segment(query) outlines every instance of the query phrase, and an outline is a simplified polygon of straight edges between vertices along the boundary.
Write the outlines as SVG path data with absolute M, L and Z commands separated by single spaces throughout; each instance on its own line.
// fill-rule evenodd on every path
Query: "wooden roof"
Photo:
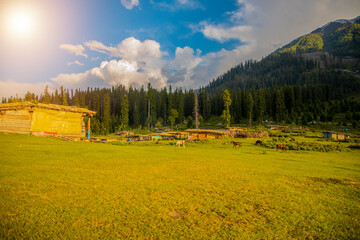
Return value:
M 208 133 L 212 134 L 225 135 L 229 133 L 226 131 L 217 130 L 201 129 L 189 129 L 185 130 L 185 132 L 196 133 Z
M 327 131 L 322 133 L 332 134 L 343 135 L 349 135 L 349 136 L 352 134 L 348 133 L 343 133 L 335 132 Z
M 34 108 L 38 108 L 52 110 L 63 111 L 68 112 L 72 112 L 86 114 L 87 116 L 91 116 L 96 114 L 96 112 L 83 108 L 81 108 L 73 106 L 67 106 L 51 104 L 36 103 L 28 102 L 17 102 L 15 103 L 6 103 L 0 104 L 0 111 L 15 110 L 20 110 L 24 109 L 26 110 L 30 110 Z

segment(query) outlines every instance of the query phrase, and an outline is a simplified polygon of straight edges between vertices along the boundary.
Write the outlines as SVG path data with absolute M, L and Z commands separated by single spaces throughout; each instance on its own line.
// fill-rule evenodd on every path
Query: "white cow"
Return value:
M 176 147 L 181 147 L 181 146 L 185 147 L 185 140 L 178 140 L 176 143 Z

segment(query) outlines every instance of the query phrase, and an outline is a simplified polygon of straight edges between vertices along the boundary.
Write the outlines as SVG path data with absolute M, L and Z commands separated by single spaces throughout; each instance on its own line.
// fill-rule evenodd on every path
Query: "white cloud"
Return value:
M 158 42 L 151 40 L 146 40 L 142 42 L 132 37 L 124 40 L 115 47 L 111 46 L 107 46 L 100 42 L 96 41 L 89 41 L 84 44 L 91 50 L 106 54 L 110 57 L 119 58 L 119 60 L 115 59 L 101 62 L 100 66 L 89 70 L 83 73 L 73 74 L 60 74 L 52 80 L 59 84 L 59 85 L 64 84 L 64 86 L 74 85 L 79 86 L 93 86 L 90 84 L 95 84 L 98 86 L 108 86 L 121 84 L 127 87 L 130 85 L 137 87 L 145 86 L 149 82 L 156 88 L 160 88 L 166 85 L 167 78 L 162 75 L 162 68 L 165 63 L 162 59 L 163 54 L 160 49 L 160 45 Z
M 226 13 L 230 15 L 230 17 L 231 21 L 236 22 L 240 21 L 243 18 L 252 13 L 256 10 L 254 6 L 247 1 L 245 0 L 238 0 L 237 2 L 238 8 L 235 10 L 231 12 Z
M 84 56 L 86 58 L 88 57 L 87 54 L 84 53 L 85 49 L 81 44 L 76 45 L 66 44 L 62 44 L 58 47 L 61 49 L 65 50 L 70 53 L 73 54 L 77 55 L 78 56 Z
M 153 6 L 161 9 L 167 11 L 174 12 L 180 10 L 189 10 L 200 9 L 205 10 L 205 9 L 202 4 L 195 0 L 176 0 L 169 2 L 171 1 L 155 1 L 151 0 L 150 2 Z
M 76 65 L 82 66 L 85 65 L 77 60 L 73 61 L 75 62 L 69 62 L 68 61 L 67 66 Z
M 92 74 L 91 75 L 91 70 L 89 70 L 83 73 L 60 74 L 53 78 L 51 78 L 53 84 L 57 89 L 61 86 L 68 89 L 79 89 L 79 88 L 84 90 L 88 87 L 97 88 L 109 87 L 112 86 L 108 84 L 98 77 Z
M 130 10 L 135 6 L 139 6 L 139 0 L 121 0 L 121 4 L 127 9 Z
M 41 94 L 42 94 L 47 84 L 51 89 L 52 83 L 48 82 L 27 83 L 20 83 L 13 80 L 7 80 L 5 81 L 0 81 L 0 97 L 6 97 L 6 98 L 10 97 L 14 97 L 18 96 L 19 97 L 24 98 L 25 94 L 29 91 L 39 96 Z
M 176 69 L 179 70 L 184 68 L 188 69 L 192 69 L 198 65 L 202 60 L 200 56 L 201 52 L 198 48 L 196 55 L 194 54 L 194 50 L 187 46 L 183 48 L 177 47 L 176 50 L 175 55 L 175 59 L 171 62 L 171 66 Z
M 146 84 L 146 78 L 143 74 L 138 72 L 138 67 L 136 62 L 129 62 L 125 60 L 112 60 L 110 61 L 105 61 L 101 63 L 99 67 L 93 69 L 89 72 L 93 75 L 101 79 L 110 85 L 116 85 L 120 84 L 126 86 L 135 85 L 133 86 L 139 87 Z
M 205 37 L 216 40 L 222 43 L 227 41 L 230 40 L 235 39 L 240 41 L 245 42 L 250 40 L 249 33 L 252 29 L 252 27 L 248 26 L 236 26 L 228 28 L 221 26 L 217 26 L 206 24 L 208 23 L 202 22 L 204 23 L 201 23 L 202 27 L 201 31 L 204 35 Z
M 156 74 L 156 72 L 145 72 L 140 69 L 136 62 L 131 62 L 124 60 L 113 60 L 109 61 L 104 61 L 97 67 L 91 69 L 83 73 L 64 74 L 60 74 L 50 80 L 55 82 L 57 86 L 63 86 L 66 88 L 79 88 L 84 89 L 88 86 L 95 87 L 108 87 L 118 85 L 122 85 L 128 87 L 131 85 L 138 88 L 150 82 L 154 87 L 159 88 L 165 86 L 165 82 L 160 81 L 163 77 Z
M 111 57 L 118 57 L 131 60 L 139 60 L 145 57 L 150 57 L 159 58 L 163 55 L 160 50 L 160 44 L 153 40 L 146 40 L 142 42 L 133 37 L 131 37 L 124 40 L 115 47 L 110 46 L 106 46 L 102 43 L 97 41 L 89 41 L 84 44 L 91 50 L 99 52 L 105 54 L 109 55 Z
M 258 40 L 256 47 L 248 58 L 260 58 L 267 55 L 276 49 L 279 45 L 283 46 L 300 36 L 309 33 L 319 27 L 331 21 L 341 18 L 352 18 L 359 15 L 360 5 L 360 1 L 356 0 L 304 0 L 300 1 L 292 0 L 274 0 L 270 1 L 264 0 L 238 0 L 238 9 L 232 12 L 230 16 L 231 20 L 244 22 L 253 28 L 249 32 L 249 38 Z
M 183 48 L 178 47 L 176 48 L 175 57 L 170 63 L 168 68 L 162 68 L 162 74 L 168 78 L 167 83 L 179 87 L 190 86 L 194 83 L 192 76 L 194 74 L 193 69 L 199 65 L 203 61 L 200 56 L 201 52 L 198 48 L 196 55 L 192 48 L 187 46 Z
M 105 54 L 110 54 L 110 52 L 115 50 L 115 48 L 110 47 L 106 47 L 103 43 L 93 40 L 85 43 L 85 47 L 86 45 L 90 50 L 99 52 Z
M 146 40 L 142 42 L 137 39 L 131 37 L 126 39 L 119 43 L 116 47 L 110 46 L 106 46 L 100 42 L 96 41 L 89 41 L 84 44 L 91 49 L 91 50 L 106 54 L 111 57 L 120 58 L 125 61 L 129 63 L 133 63 L 135 62 L 138 69 L 137 71 L 142 73 L 141 75 L 143 79 L 138 79 L 137 81 L 133 81 L 133 84 L 137 83 L 142 84 L 146 81 L 150 81 L 154 87 L 161 87 L 165 86 L 166 82 L 166 78 L 163 77 L 161 73 L 162 66 L 166 63 L 162 60 L 163 53 L 160 49 L 160 44 L 153 40 Z

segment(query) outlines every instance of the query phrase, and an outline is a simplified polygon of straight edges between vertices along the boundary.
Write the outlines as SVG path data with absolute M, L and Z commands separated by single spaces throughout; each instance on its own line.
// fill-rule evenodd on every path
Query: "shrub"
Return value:
M 266 148 L 276 149 L 276 144 L 280 143 L 288 148 L 288 150 L 305 151 L 328 152 L 335 151 L 348 151 L 346 148 L 339 144 L 324 144 L 313 142 L 295 142 L 287 143 L 287 141 L 278 141 L 278 139 L 274 138 L 273 137 L 272 141 L 268 141 L 263 143 L 263 146 Z

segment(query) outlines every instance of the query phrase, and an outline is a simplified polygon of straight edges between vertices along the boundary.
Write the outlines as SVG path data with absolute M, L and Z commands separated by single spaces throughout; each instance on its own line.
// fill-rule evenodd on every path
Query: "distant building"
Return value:
M 189 129 L 184 131 L 188 133 L 188 138 L 189 140 L 200 139 L 209 139 L 222 138 L 225 136 L 229 136 L 229 132 L 227 131 L 214 130 L 200 129 Z
M 0 132 L 23 133 L 39 135 L 44 135 L 48 134 L 53 135 L 57 135 L 67 137 L 85 137 L 85 125 L 83 119 L 85 117 L 91 117 L 97 113 L 83 108 L 50 104 L 44 104 L 40 103 L 36 104 L 31 102 L 19 102 L 17 103 L 10 103 L 0 104 Z
M 266 127 L 270 130 L 282 130 L 287 129 L 290 127 L 286 126 L 273 125 L 269 125 Z
M 323 132 L 323 137 L 325 138 L 332 139 L 336 139 L 341 140 L 350 139 L 351 134 L 344 133 L 330 132 Z
M 230 137 L 231 136 L 235 138 L 254 138 L 269 137 L 269 135 L 267 131 L 261 131 L 251 130 L 240 128 L 229 128 Z

